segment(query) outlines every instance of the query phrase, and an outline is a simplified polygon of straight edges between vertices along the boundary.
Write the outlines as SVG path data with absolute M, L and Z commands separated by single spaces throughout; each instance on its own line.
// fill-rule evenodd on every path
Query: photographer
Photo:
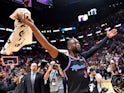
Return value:
M 55 61 L 51 61 L 47 71 L 46 72 L 44 76 L 44 80 L 48 80 L 48 78 L 50 82 L 49 86 L 50 84 L 50 93 L 64 93 L 64 89 L 63 82 L 64 74 L 59 64 L 55 63 Z
M 41 73 L 42 74 L 46 73 L 45 72 L 45 67 L 47 66 L 48 62 L 47 60 L 42 60 L 38 63 L 38 67 L 37 72 Z
M 0 93 L 6 93 L 11 90 L 15 89 L 17 81 L 18 81 L 18 78 L 16 77 L 15 76 L 12 80 L 11 78 L 11 83 L 9 83 L 5 81 L 3 81 L 5 77 L 5 74 L 1 72 L 0 75 Z
M 47 60 L 43 59 L 40 61 L 39 60 L 38 67 L 37 72 L 38 72 L 44 75 L 47 70 L 47 68 L 49 64 Z M 50 93 L 49 82 L 50 81 L 44 80 L 44 93 Z
M 111 81 L 113 88 L 116 93 L 122 93 L 123 90 L 124 92 L 124 82 L 122 78 L 122 76 L 119 72 L 117 68 L 113 70 L 112 78 Z
M 102 85 L 101 87 L 102 83 L 102 78 L 101 74 L 97 73 L 96 74 L 96 69 L 94 68 L 90 68 L 90 74 L 89 72 L 90 80 L 89 87 L 90 93 L 101 93 L 102 91 Z

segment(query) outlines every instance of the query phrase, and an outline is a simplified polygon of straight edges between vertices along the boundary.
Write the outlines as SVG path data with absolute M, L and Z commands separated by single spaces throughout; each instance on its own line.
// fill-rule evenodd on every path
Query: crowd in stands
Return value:
M 54 71 L 52 72 L 52 68 L 50 68 L 50 62 L 54 60 L 54 59 L 51 58 L 47 52 L 46 52 L 41 48 L 35 48 L 31 50 L 22 50 L 17 53 L 16 53 L 13 55 L 18 55 L 19 61 L 19 63 L 13 67 L 12 66 L 13 63 L 7 63 L 11 65 L 3 65 L 2 61 L 1 59 L 0 66 L 0 80 L 3 81 L 7 82 L 8 85 L 12 83 L 13 80 L 17 85 L 20 82 L 22 77 L 27 74 L 31 71 L 31 67 L 32 63 L 36 63 L 38 65 L 37 70 L 37 72 L 42 74 L 45 76 L 41 78 L 44 79 L 44 88 L 45 92 L 43 93 L 65 93 L 67 87 L 65 83 L 65 78 L 63 74 L 63 72 L 58 72 L 60 73 Z M 87 60 L 88 71 L 92 78 L 97 73 L 101 74 L 96 77 L 100 79 L 99 80 L 93 81 L 95 85 L 96 83 L 97 82 L 102 83 L 101 78 L 106 79 L 111 79 L 113 75 L 115 75 L 117 70 L 117 72 L 121 75 L 124 76 L 124 35 L 123 37 L 124 32 L 122 30 L 120 26 L 119 28 L 119 32 L 117 36 L 112 39 L 108 42 L 107 43 L 104 48 L 102 48 L 94 54 L 94 56 L 88 59 Z M 93 27 L 97 27 L 101 25 L 100 24 L 106 23 L 109 24 L 101 28 L 103 29 L 110 26 L 110 27 L 114 27 L 114 25 L 116 25 L 120 23 L 124 24 L 124 10 L 121 10 L 115 14 L 104 19 L 98 23 L 94 24 Z M 81 43 L 83 48 L 82 52 L 83 51 L 88 50 L 91 46 L 98 43 L 97 41 L 101 39 L 104 35 L 104 34 L 102 35 L 90 37 L 88 40 L 89 37 L 85 37 L 87 38 L 85 43 L 88 43 L 85 45 L 83 45 L 84 43 L 85 42 Z M 60 86 L 59 87 L 61 92 L 56 92 L 58 91 L 58 87 L 55 87 L 56 83 L 54 81 L 55 79 L 60 81 L 58 84 L 62 85 Z M 4 90 L 9 92 L 6 93 L 14 93 L 14 89 L 16 88 L 11 87 L 12 91 L 6 90 Z M 55 67 L 54 70 L 57 70 L 61 71 L 61 66 L 60 68 L 57 64 L 58 68 Z M 92 93 L 100 93 L 102 89 L 95 92 Z M 17 80 L 16 80 L 13 78 L 17 77 L 19 79 Z M 54 74 L 58 77 L 53 78 Z M 46 88 L 49 86 L 49 89 Z M 50 71 L 51 73 L 49 76 Z M 104 32 L 104 31 L 105 30 L 101 31 Z M 93 91 L 93 89 L 90 90 Z M 60 63 L 55 63 L 58 64 Z

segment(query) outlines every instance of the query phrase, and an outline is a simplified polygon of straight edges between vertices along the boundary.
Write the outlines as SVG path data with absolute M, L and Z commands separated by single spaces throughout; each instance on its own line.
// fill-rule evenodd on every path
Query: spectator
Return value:
M 51 61 L 48 69 L 44 76 L 44 80 L 48 80 L 48 78 L 50 82 L 49 86 L 50 84 L 50 93 L 64 93 L 64 89 L 63 82 L 64 74 L 59 64 L 55 63 L 55 61 Z
M 102 77 L 98 72 L 97 74 L 94 68 L 90 68 L 90 82 L 89 86 L 90 90 L 90 93 L 101 93 L 102 91 L 102 85 L 101 87 L 102 81 Z
M 18 78 L 17 77 L 15 77 L 13 79 L 11 79 L 11 83 L 8 83 L 9 82 L 3 81 L 4 78 L 5 78 L 4 74 L 2 72 L 0 73 L 0 93 L 7 93 L 9 91 L 15 89 L 17 81 L 18 82 Z M 13 80 L 13 81 L 12 81 Z
M 44 93 L 44 84 L 43 75 L 37 72 L 37 64 L 36 63 L 32 63 L 30 69 L 31 67 L 31 72 L 29 72 L 29 73 L 25 75 L 25 90 L 24 88 L 25 93 Z

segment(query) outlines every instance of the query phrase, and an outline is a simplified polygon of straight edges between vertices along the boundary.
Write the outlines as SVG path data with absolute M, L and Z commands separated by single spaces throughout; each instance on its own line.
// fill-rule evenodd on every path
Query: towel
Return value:
M 31 19 L 31 14 L 29 10 L 25 8 L 18 8 L 9 16 L 13 21 L 14 19 L 14 30 L 8 39 L 1 51 L 1 54 L 9 55 L 13 53 L 14 52 L 18 52 L 23 46 L 27 45 L 32 44 L 32 38 L 33 34 L 32 36 L 32 31 L 30 27 L 19 21 L 21 20 L 17 19 L 17 14 L 21 14 L 22 16 L 26 15 L 27 18 Z

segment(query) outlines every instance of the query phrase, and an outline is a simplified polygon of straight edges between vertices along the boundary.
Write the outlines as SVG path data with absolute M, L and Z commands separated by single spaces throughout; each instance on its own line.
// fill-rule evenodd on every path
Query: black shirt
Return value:
M 89 50 L 85 52 L 80 53 L 78 57 L 77 58 L 73 57 L 70 55 L 68 56 L 63 53 L 59 52 L 59 53 L 56 59 L 60 62 L 61 66 L 64 71 L 66 78 L 68 82 L 68 89 L 69 93 L 87 93 L 85 92 L 90 93 L 88 92 L 89 88 L 88 86 L 90 81 L 89 77 L 87 73 L 86 64 L 85 66 L 86 61 L 85 60 L 90 57 L 100 48 L 104 45 L 107 40 L 107 37 L 104 38 L 104 39 L 100 41 L 100 43 L 96 45 Z

